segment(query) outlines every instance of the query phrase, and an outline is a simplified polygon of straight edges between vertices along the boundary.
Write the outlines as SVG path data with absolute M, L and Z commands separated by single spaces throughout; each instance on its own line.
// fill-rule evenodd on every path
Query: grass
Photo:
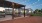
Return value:
M 39 13 L 37 14 L 32 13 L 31 15 L 34 16 L 42 16 L 42 12 L 40 15 Z

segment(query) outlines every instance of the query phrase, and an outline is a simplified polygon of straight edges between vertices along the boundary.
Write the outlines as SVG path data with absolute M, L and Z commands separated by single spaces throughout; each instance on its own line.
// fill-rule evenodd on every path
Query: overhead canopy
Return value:
M 15 3 L 14 7 L 19 7 L 17 8 L 24 7 L 26 6 L 24 5 L 23 5 Z
M 7 7 L 13 8 L 12 3 L 13 2 L 5 1 L 4 2 L 4 6 Z M 14 8 L 18 8 L 25 7 L 25 5 L 14 3 Z

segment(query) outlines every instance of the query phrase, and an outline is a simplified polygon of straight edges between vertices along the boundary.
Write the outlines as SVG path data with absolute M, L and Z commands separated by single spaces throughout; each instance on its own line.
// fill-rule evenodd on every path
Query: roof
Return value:
M 5 4 L 7 8 L 8 7 L 12 8 L 13 6 L 12 7 L 12 2 L 8 1 L 4 1 L 4 6 Z M 17 8 L 24 7 L 26 6 L 21 4 L 15 3 L 14 4 L 14 8 Z
M 13 8 L 12 3 L 13 2 L 7 1 L 0 1 L 0 7 L 4 7 Z M 21 4 L 15 3 L 13 4 L 15 4 L 14 7 L 15 8 L 19 8 L 24 7 L 26 6 Z

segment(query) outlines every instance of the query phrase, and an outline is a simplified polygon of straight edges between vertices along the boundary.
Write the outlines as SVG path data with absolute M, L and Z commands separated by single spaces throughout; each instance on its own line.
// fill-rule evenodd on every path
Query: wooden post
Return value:
M 12 19 L 14 19 L 14 3 L 12 3 L 13 8 L 12 9 Z
M 24 8 L 24 18 L 25 16 L 25 6 Z

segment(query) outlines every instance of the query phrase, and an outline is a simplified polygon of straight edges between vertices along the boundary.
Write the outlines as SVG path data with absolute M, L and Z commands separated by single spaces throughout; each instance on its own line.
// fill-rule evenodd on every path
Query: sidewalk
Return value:
M 0 21 L 3 21 L 12 20 L 12 16 L 10 15 L 6 15 L 6 17 L 4 18 L 0 18 Z M 14 19 L 24 18 L 24 16 L 20 16 L 22 17 L 15 17 Z M 27 17 L 26 15 L 25 17 Z

